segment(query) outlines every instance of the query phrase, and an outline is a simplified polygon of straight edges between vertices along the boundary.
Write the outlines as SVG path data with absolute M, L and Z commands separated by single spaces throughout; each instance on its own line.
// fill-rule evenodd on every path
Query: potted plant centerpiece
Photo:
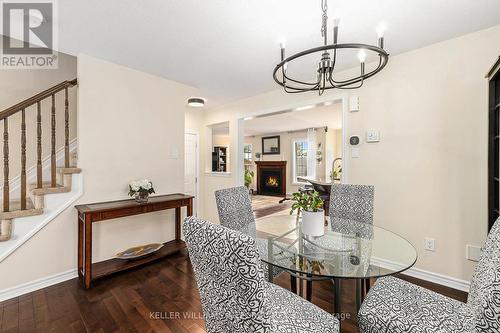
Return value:
M 141 203 L 145 203 L 149 200 L 149 195 L 155 193 L 152 182 L 146 179 L 141 180 L 133 181 L 129 184 L 129 196 L 135 198 L 136 202 Z
M 322 236 L 324 233 L 324 219 L 323 200 L 319 196 L 319 192 L 315 191 L 313 193 L 297 192 L 293 193 L 292 200 L 293 202 L 290 213 L 291 215 L 296 210 L 302 213 L 302 230 L 304 234 L 312 236 Z

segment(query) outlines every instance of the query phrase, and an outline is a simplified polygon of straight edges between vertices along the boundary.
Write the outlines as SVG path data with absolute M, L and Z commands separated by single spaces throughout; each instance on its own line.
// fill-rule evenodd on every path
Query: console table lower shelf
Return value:
M 164 243 L 164 246 L 153 254 L 146 256 L 140 259 L 128 260 L 116 259 L 116 258 L 94 263 L 92 265 L 92 280 L 100 278 L 119 272 L 134 268 L 155 261 L 159 260 L 178 252 L 187 247 L 183 240 L 174 240 L 169 242 Z
M 181 194 L 170 194 L 151 197 L 147 203 L 138 203 L 133 200 L 124 200 L 80 205 L 74 206 L 78 211 L 78 276 L 84 288 L 90 289 L 92 281 L 112 274 L 137 267 L 153 261 L 159 260 L 186 248 L 186 244 L 181 238 L 181 207 L 187 207 L 187 216 L 193 216 L 193 196 Z M 169 209 L 175 209 L 175 239 L 165 243 L 163 247 L 156 252 L 145 257 L 134 260 L 111 259 L 99 262 L 92 263 L 92 225 L 94 223 L 116 218 L 160 211 Z

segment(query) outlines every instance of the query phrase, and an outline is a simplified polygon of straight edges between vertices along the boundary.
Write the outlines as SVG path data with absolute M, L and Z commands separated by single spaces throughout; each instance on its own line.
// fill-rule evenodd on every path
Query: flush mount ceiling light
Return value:
M 338 39 L 338 27 L 339 19 L 334 19 L 333 36 L 333 43 L 328 45 L 327 23 L 328 19 L 327 12 L 328 11 L 327 0 L 322 0 L 321 3 L 323 13 L 321 33 L 324 40 L 324 45 L 306 50 L 285 58 L 285 47 L 281 43 L 281 62 L 274 67 L 273 76 L 275 81 L 284 88 L 284 91 L 288 93 L 298 93 L 312 91 L 318 91 L 320 96 L 328 89 L 353 89 L 360 88 L 363 84 L 364 80 L 380 72 L 387 64 L 389 55 L 384 49 L 383 27 L 378 29 L 378 46 L 358 43 L 337 43 Z M 321 53 L 321 56 L 316 73 L 314 73 L 315 81 L 309 82 L 294 78 L 287 73 L 287 67 L 291 62 L 315 53 Z M 360 74 L 346 79 L 340 80 L 334 78 L 334 71 L 335 67 L 338 62 L 338 50 L 357 50 L 360 63 Z M 375 53 L 378 57 L 378 65 L 372 70 L 366 71 L 365 64 L 367 52 Z
M 196 107 L 199 108 L 204 106 L 206 101 L 206 99 L 199 97 L 189 97 L 187 101 L 188 106 L 192 107 Z

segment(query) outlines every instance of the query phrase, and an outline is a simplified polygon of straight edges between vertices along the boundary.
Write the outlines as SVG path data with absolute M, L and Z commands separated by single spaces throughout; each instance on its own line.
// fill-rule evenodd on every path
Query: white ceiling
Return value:
M 60 25 L 59 32 L 59 50 L 73 54 L 84 53 L 148 72 L 197 87 L 202 95 L 208 99 L 207 107 L 268 91 L 277 87 L 272 79 L 272 70 L 279 58 L 279 41 L 286 40 L 288 54 L 318 45 L 321 41 L 320 32 L 320 0 L 105 0 L 58 0 Z M 341 16 L 340 41 L 376 43 L 376 26 L 383 20 L 388 27 L 386 35 L 386 48 L 392 55 L 495 25 L 500 24 L 500 0 L 329 0 L 330 23 L 337 12 Z M 342 67 L 351 66 L 353 62 L 344 62 Z
M 300 111 L 295 111 L 264 117 L 255 118 L 244 121 L 244 136 L 251 136 L 269 134 L 274 134 L 282 132 L 305 130 L 309 128 L 325 127 L 326 126 L 331 129 L 340 129 L 342 126 L 342 102 L 327 106 L 322 106 Z

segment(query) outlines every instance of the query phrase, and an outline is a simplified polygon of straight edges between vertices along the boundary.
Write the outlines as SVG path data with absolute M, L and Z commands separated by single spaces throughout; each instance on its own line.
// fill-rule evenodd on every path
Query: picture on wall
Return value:
M 280 154 L 280 136 L 272 136 L 268 137 L 262 137 L 262 153 L 265 155 Z

